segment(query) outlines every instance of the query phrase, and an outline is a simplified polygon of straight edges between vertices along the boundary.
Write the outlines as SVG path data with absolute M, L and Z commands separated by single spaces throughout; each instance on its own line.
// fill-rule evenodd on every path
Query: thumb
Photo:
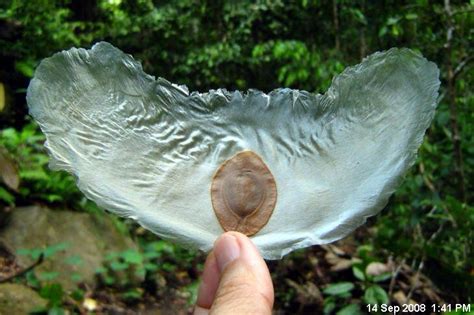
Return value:
M 216 242 L 214 248 L 214 253 L 218 269 L 220 273 L 220 279 L 212 306 L 210 310 L 210 314 L 271 314 L 274 297 L 272 281 L 267 267 L 263 259 L 254 245 L 249 238 L 240 233 L 234 232 L 229 232 L 222 235 Z

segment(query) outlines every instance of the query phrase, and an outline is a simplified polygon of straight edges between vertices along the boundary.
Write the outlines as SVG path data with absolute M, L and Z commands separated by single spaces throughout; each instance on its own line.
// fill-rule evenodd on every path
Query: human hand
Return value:
M 196 305 L 193 315 L 214 314 L 259 314 L 263 315 L 271 314 L 274 298 L 273 286 L 270 274 L 266 264 L 255 246 L 246 235 L 236 232 L 226 232 L 218 238 L 214 244 L 214 249 L 209 254 L 206 260 Z

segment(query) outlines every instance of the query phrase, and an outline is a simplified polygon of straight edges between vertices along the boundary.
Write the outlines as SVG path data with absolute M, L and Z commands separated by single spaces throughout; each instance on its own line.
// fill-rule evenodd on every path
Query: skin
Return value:
M 226 232 L 218 238 L 214 244 L 214 248 L 209 254 L 206 260 L 194 313 L 195 315 L 210 314 L 250 314 L 267 315 L 271 314 L 274 301 L 274 292 L 271 277 L 267 266 L 257 249 L 247 236 L 237 232 Z

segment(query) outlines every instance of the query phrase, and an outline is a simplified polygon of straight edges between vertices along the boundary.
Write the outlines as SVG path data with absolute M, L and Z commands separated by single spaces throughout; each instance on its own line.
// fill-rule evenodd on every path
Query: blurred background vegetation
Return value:
M 44 137 L 28 115 L 25 99 L 26 88 L 40 60 L 58 51 L 75 46 L 88 47 L 100 40 L 108 41 L 141 61 L 146 72 L 202 92 L 222 87 L 243 90 L 254 88 L 267 92 L 282 86 L 322 93 L 330 86 L 332 78 L 348 66 L 359 63 L 368 54 L 395 46 L 415 49 L 440 67 L 442 83 L 436 117 L 427 133 L 416 163 L 385 209 L 346 239 L 331 245 L 300 250 L 279 261 L 269 262 L 276 290 L 276 310 L 282 314 L 326 313 L 353 314 L 368 312 L 366 303 L 389 303 L 396 305 L 407 303 L 424 303 L 428 312 L 432 311 L 432 304 L 455 303 L 474 303 L 474 210 L 473 206 L 474 150 L 473 113 L 474 1 L 399 1 L 339 0 L 259 1 L 185 0 L 178 1 L 128 0 L 37 0 L 33 1 L 3 0 L 0 4 L 0 213 L 1 235 L 0 286 L 26 286 L 38 296 L 37 312 L 56 314 L 73 313 L 136 314 L 140 312 L 185 313 L 192 309 L 205 254 L 187 250 L 157 238 L 128 220 L 111 218 L 84 197 L 76 188 L 74 178 L 66 173 L 49 171 L 48 158 L 43 145 Z M 14 222 L 25 222 L 14 218 L 20 207 L 33 206 L 52 209 L 53 213 L 71 212 L 90 215 L 95 221 L 104 216 L 134 246 L 110 251 L 105 254 L 91 284 L 77 273 L 72 286 L 60 279 L 61 270 L 54 270 L 54 260 L 80 268 L 81 255 L 68 256 L 68 243 L 53 243 L 51 238 L 34 246 L 30 243 L 13 246 L 9 238 L 7 230 Z M 18 256 L 30 259 L 28 263 L 18 263 Z M 34 212 L 29 210 L 20 212 L 25 217 Z

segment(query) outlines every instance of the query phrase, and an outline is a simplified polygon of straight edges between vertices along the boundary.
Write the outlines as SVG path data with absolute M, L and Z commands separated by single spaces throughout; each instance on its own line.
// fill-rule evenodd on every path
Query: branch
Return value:
M 416 272 L 414 276 L 414 280 L 413 280 L 411 285 L 410 290 L 406 298 L 405 304 L 408 304 L 409 301 L 414 292 L 419 281 L 421 271 L 424 265 L 424 257 L 421 259 Z
M 42 263 L 44 259 L 44 254 L 42 253 L 35 262 L 28 267 L 13 274 L 3 279 L 0 279 L 0 283 L 4 283 L 9 281 L 24 274 L 33 269 Z
M 435 185 L 429 178 L 426 174 L 425 169 L 423 162 L 419 162 L 419 170 L 425 184 L 432 193 L 440 199 L 441 199 L 439 191 L 436 189 Z M 457 228 L 457 222 L 454 217 L 450 212 L 449 210 L 443 202 L 442 201 L 440 205 L 442 209 L 445 212 L 448 217 L 450 222 L 452 223 L 454 228 Z M 429 215 L 436 210 L 436 206 L 432 208 L 432 209 L 428 215 Z
M 453 80 L 455 80 L 457 77 L 463 70 L 466 65 L 473 60 L 474 60 L 474 55 L 473 57 L 472 55 L 467 57 L 458 64 L 454 70 L 453 76 Z
M 340 48 L 339 26 L 339 22 L 337 0 L 333 0 L 332 2 L 333 16 L 333 22 L 335 37 L 335 47 L 338 52 L 339 52 Z
M 392 274 L 391 280 L 389 285 L 389 289 L 388 296 L 389 296 L 390 300 L 392 299 L 393 291 L 398 275 L 400 272 L 402 268 L 405 263 L 405 258 L 403 258 L 401 262 L 400 262 L 395 270 Z
M 454 10 L 456 11 L 452 12 L 452 16 L 460 14 L 462 14 L 474 12 L 474 9 L 468 9 L 466 10 Z
M 457 181 L 460 199 L 465 202 L 466 200 L 466 192 L 462 150 L 461 141 L 458 124 L 458 117 L 456 99 L 455 70 L 454 72 L 452 61 L 452 45 L 453 33 L 455 29 L 453 15 L 450 4 L 450 0 L 444 0 L 444 6 L 446 17 L 446 41 L 444 47 L 446 51 L 447 85 L 450 114 L 451 128 L 452 132 L 453 152 L 455 170 L 454 170 Z M 459 71 L 461 71 L 464 66 L 461 66 Z

